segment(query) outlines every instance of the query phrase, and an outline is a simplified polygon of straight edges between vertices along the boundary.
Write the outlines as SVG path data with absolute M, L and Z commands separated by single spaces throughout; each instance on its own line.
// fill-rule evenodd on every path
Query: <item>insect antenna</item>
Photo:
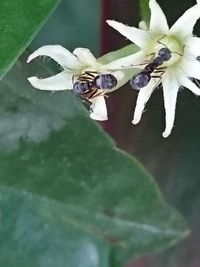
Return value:
M 161 40 L 165 38 L 166 34 L 164 35 L 159 39 L 157 41 L 158 43 L 166 47 L 167 48 L 166 44 L 162 43 Z

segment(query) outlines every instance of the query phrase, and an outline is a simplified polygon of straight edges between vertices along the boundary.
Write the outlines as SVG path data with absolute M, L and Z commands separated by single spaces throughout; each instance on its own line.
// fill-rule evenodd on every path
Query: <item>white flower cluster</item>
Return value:
M 169 29 L 166 18 L 161 8 L 155 0 L 150 0 L 149 3 L 151 14 L 149 28 L 142 27 L 143 29 L 127 26 L 116 21 L 108 20 L 107 23 L 116 30 L 138 46 L 140 50 L 134 54 L 119 59 L 106 64 L 100 64 L 87 48 L 76 48 L 73 53 L 58 45 L 49 45 L 41 47 L 28 57 L 27 63 L 39 56 L 49 56 L 62 66 L 63 71 L 57 75 L 44 79 L 39 79 L 35 77 L 28 78 L 29 82 L 36 88 L 46 90 L 70 90 L 74 88 L 74 80 L 79 82 L 81 77 L 86 73 L 107 74 L 111 73 L 117 80 L 117 85 L 110 90 L 104 90 L 108 93 L 118 88 L 128 80 L 125 80 L 124 68 L 141 68 L 142 70 L 131 79 L 132 87 L 136 86 L 139 91 L 136 106 L 132 123 L 137 124 L 140 120 L 146 103 L 157 86 L 161 83 L 163 90 L 164 102 L 166 118 L 166 126 L 162 136 L 167 138 L 170 134 L 174 124 L 177 95 L 180 87 L 186 87 L 196 95 L 200 95 L 200 89 L 193 83 L 192 78 L 200 79 L 200 62 L 196 59 L 200 54 L 200 38 L 193 36 L 193 29 L 196 22 L 200 16 L 200 1 L 197 0 L 197 4 L 189 9 L 177 20 L 173 26 Z M 107 110 L 104 97 L 101 88 L 101 80 L 100 82 L 100 90 L 96 90 L 92 97 L 88 97 L 92 104 L 90 117 L 97 120 L 107 120 Z M 88 96 L 89 89 L 82 95 Z M 91 84 L 90 79 L 88 84 Z

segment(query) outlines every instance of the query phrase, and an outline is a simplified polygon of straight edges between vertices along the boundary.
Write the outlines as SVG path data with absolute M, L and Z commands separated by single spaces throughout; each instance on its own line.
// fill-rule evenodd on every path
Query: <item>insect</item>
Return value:
M 177 52 L 173 52 L 163 43 L 160 41 L 167 35 L 163 35 L 157 42 L 165 47 L 159 49 L 158 54 L 159 55 L 152 60 L 150 60 L 150 63 L 145 66 L 143 70 L 133 76 L 130 81 L 130 84 L 133 89 L 139 90 L 144 87 L 147 86 L 151 79 L 152 78 L 159 78 L 155 86 L 158 85 L 161 80 L 162 76 L 164 73 L 167 67 L 166 66 L 160 67 L 164 62 L 169 61 L 172 56 L 172 53 L 179 54 L 177 55 L 182 56 L 184 55 Z M 184 52 L 184 48 L 183 46 L 183 50 Z
M 130 84 L 133 89 L 139 90 L 144 87 L 147 86 L 151 78 L 157 78 L 161 79 L 162 75 L 163 75 L 166 68 L 167 67 L 158 67 L 160 66 L 165 62 L 171 59 L 172 53 L 169 48 L 165 47 L 162 47 L 158 52 L 158 56 L 154 58 L 154 60 L 145 66 L 143 70 L 132 77 L 130 81 Z
M 73 90 L 76 96 L 77 94 L 81 99 L 82 100 L 89 104 L 91 104 L 90 98 L 91 99 L 97 96 L 105 95 L 106 91 L 104 90 L 108 90 L 113 88 L 117 85 L 117 81 L 116 77 L 112 74 L 99 74 L 98 72 L 90 71 L 85 71 L 84 73 L 79 76 L 77 80 L 73 85 Z

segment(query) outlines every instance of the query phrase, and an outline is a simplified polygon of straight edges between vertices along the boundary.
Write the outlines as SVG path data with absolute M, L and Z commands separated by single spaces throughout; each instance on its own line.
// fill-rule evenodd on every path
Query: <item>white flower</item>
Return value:
M 42 47 L 41 47 L 34 52 L 28 57 L 27 62 L 28 63 L 38 56 L 46 56 L 50 57 L 58 63 L 63 69 L 59 74 L 44 79 L 40 79 L 34 76 L 28 78 L 29 82 L 37 89 L 57 91 L 58 90 L 72 90 L 73 86 L 74 80 L 76 81 L 77 77 L 84 73 L 86 71 L 95 71 L 101 73 L 106 73 L 110 72 L 105 69 L 103 64 L 99 63 L 93 55 L 88 49 L 84 48 L 78 48 L 72 53 L 63 47 L 59 45 L 47 45 Z M 101 121 L 107 120 L 107 109 L 105 101 L 104 96 L 97 96 L 89 100 L 92 102 L 90 118 Z M 106 91 L 106 93 L 113 91 L 126 82 L 123 71 L 113 71 L 112 74 L 117 78 L 118 82 L 117 86 L 111 90 Z
M 177 94 L 179 89 L 182 86 L 187 88 L 195 94 L 200 96 L 200 89 L 192 82 L 191 78 L 200 79 L 200 64 L 196 57 L 200 55 L 200 38 L 193 36 L 193 28 L 200 15 L 200 0 L 198 0 L 198 4 L 189 9 L 177 20 L 173 26 L 169 29 L 166 18 L 158 3 L 154 0 L 150 0 L 149 3 L 151 14 L 149 30 L 134 28 L 136 27 L 130 27 L 116 21 L 108 20 L 107 23 L 123 35 L 140 47 L 140 51 L 133 55 L 128 56 L 123 59 L 124 65 L 138 64 L 142 62 L 153 53 L 157 54 L 162 47 L 168 47 L 172 52 L 172 56 L 169 61 L 162 65 L 167 67 L 162 77 L 162 82 L 166 120 L 166 127 L 162 137 L 168 137 L 170 134 L 174 123 Z M 155 88 L 155 79 L 152 78 L 148 85 L 140 90 L 138 96 L 132 124 L 137 124 L 140 120 L 145 106 Z M 118 59 L 113 64 L 117 68 L 121 65 Z M 162 44 L 157 41 L 161 39 Z

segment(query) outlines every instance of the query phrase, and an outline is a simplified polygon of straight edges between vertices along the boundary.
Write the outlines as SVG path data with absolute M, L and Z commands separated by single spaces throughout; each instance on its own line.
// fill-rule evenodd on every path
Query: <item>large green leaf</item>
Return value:
M 61 205 L 48 199 L 39 197 L 39 196 L 5 187 L 0 187 L 1 223 L 0 234 L 1 238 L 0 245 L 0 265 L 3 266 L 15 267 L 30 266 L 30 267 L 41 266 L 56 267 L 54 266 L 64 267 L 68 266 L 73 267 L 81 266 L 82 267 L 109 267 L 109 247 L 99 240 L 95 239 L 90 233 L 85 234 L 83 231 L 72 224 L 69 227 L 65 222 L 61 223 L 54 217 L 49 218 L 48 214 L 52 207 L 66 213 L 66 211 Z
M 19 62 L 16 66 L 3 80 L 0 87 L 1 111 L 0 126 L 0 142 L 1 146 L 0 167 L 0 190 L 1 218 L 0 259 L 3 266 L 64 266 L 66 261 L 69 267 L 82 266 L 109 266 L 111 260 L 113 266 L 118 266 L 136 256 L 171 245 L 186 236 L 188 231 L 182 218 L 174 209 L 165 204 L 152 178 L 144 169 L 137 160 L 116 148 L 114 143 L 103 131 L 99 126 L 88 118 L 88 113 L 82 105 L 80 101 L 73 96 L 72 92 L 64 92 L 52 94 L 33 89 L 23 76 L 27 77 L 36 72 L 42 73 L 40 63 L 31 64 L 29 69 Z M 83 265 L 83 253 L 86 253 L 85 265 Z
M 11 67 L 16 61 L 19 56 L 24 50 L 28 45 L 44 23 L 47 19 L 49 15 L 57 5 L 59 2 L 59 0 L 36 0 L 32 1 L 26 0 L 0 0 L 0 9 L 1 13 L 0 18 L 0 55 L 1 53 L 0 62 L 0 77 L 2 77 Z

